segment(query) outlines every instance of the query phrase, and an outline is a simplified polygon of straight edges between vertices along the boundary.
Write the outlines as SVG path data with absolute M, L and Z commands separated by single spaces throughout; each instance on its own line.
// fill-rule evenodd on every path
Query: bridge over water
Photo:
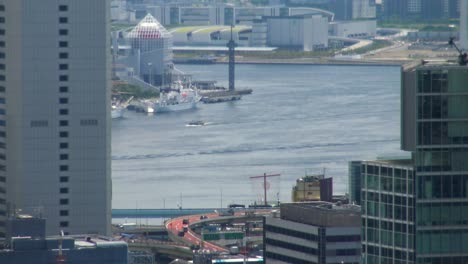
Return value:
M 171 209 L 112 209 L 112 218 L 139 218 L 137 217 L 145 218 L 171 218 L 189 215 L 194 215 L 212 213 L 216 211 L 226 211 L 229 209 L 223 208 L 192 208 L 182 209 L 175 208 Z M 235 209 L 235 211 L 242 211 L 246 209 Z

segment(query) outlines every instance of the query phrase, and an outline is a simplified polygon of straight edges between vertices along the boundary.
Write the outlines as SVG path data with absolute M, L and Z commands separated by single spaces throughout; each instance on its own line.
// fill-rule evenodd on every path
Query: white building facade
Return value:
M 110 121 L 110 40 L 109 36 L 110 6 L 108 0 L 0 0 L 0 16 L 3 21 L 0 32 L 0 69 L 0 185 L 3 180 L 6 187 L 6 202 L 10 212 L 20 209 L 39 211 L 47 221 L 46 235 L 57 235 L 61 231 L 71 234 L 96 233 L 106 235 L 110 234 L 111 208 Z
M 307 51 L 311 51 L 328 47 L 328 20 L 326 17 L 319 15 L 305 15 L 301 16 L 277 17 L 270 17 L 266 18 L 268 26 L 268 31 L 267 44 L 270 46 L 282 47 L 302 50 Z

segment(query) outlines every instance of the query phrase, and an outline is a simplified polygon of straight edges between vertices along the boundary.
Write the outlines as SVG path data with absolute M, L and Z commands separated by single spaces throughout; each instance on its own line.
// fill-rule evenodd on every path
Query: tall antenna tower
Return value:
M 232 24 L 231 23 L 230 40 L 227 45 L 227 46 L 229 49 L 229 91 L 234 91 L 235 89 L 235 47 L 237 46 L 233 39 L 233 29 L 234 25 Z

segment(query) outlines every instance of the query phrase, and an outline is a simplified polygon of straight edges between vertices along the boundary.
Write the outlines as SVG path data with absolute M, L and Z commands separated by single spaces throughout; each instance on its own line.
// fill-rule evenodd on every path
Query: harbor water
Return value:
M 196 111 L 149 115 L 127 111 L 124 119 L 112 120 L 112 152 L 113 208 L 188 208 L 225 207 L 230 203 L 249 204 L 263 199 L 263 181 L 249 177 L 265 174 L 281 174 L 281 177 L 272 177 L 267 180 L 268 195 L 267 200 L 287 202 L 291 200 L 291 189 L 296 179 L 310 173 L 320 173 L 325 171 L 326 175 L 333 178 L 335 195 L 347 192 L 348 162 L 352 160 L 373 159 L 379 156 L 394 156 L 404 154 L 399 150 L 400 132 L 400 67 L 300 65 L 236 65 L 236 87 L 253 89 L 253 94 L 244 97 L 238 101 L 216 104 L 200 104 Z M 227 65 L 178 65 L 179 69 L 191 74 L 198 80 L 218 80 L 219 84 L 227 86 Z M 187 126 L 190 121 L 205 121 L 204 126 Z

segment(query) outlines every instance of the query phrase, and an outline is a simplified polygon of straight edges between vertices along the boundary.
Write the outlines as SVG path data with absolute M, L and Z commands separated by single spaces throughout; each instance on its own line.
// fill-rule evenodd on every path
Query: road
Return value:
M 166 229 L 170 232 L 177 236 L 180 231 L 183 231 L 183 219 L 188 219 L 190 224 L 199 221 L 201 215 L 194 215 L 192 216 L 187 216 L 175 218 L 170 220 L 166 222 Z M 188 227 L 188 231 L 181 238 L 189 244 L 201 245 L 201 237 L 196 234 Z M 229 251 L 225 248 L 209 242 L 204 241 L 203 248 L 212 251 L 225 251 L 223 252 Z M 218 214 L 214 213 L 204 214 L 209 218 L 214 218 L 218 217 Z

